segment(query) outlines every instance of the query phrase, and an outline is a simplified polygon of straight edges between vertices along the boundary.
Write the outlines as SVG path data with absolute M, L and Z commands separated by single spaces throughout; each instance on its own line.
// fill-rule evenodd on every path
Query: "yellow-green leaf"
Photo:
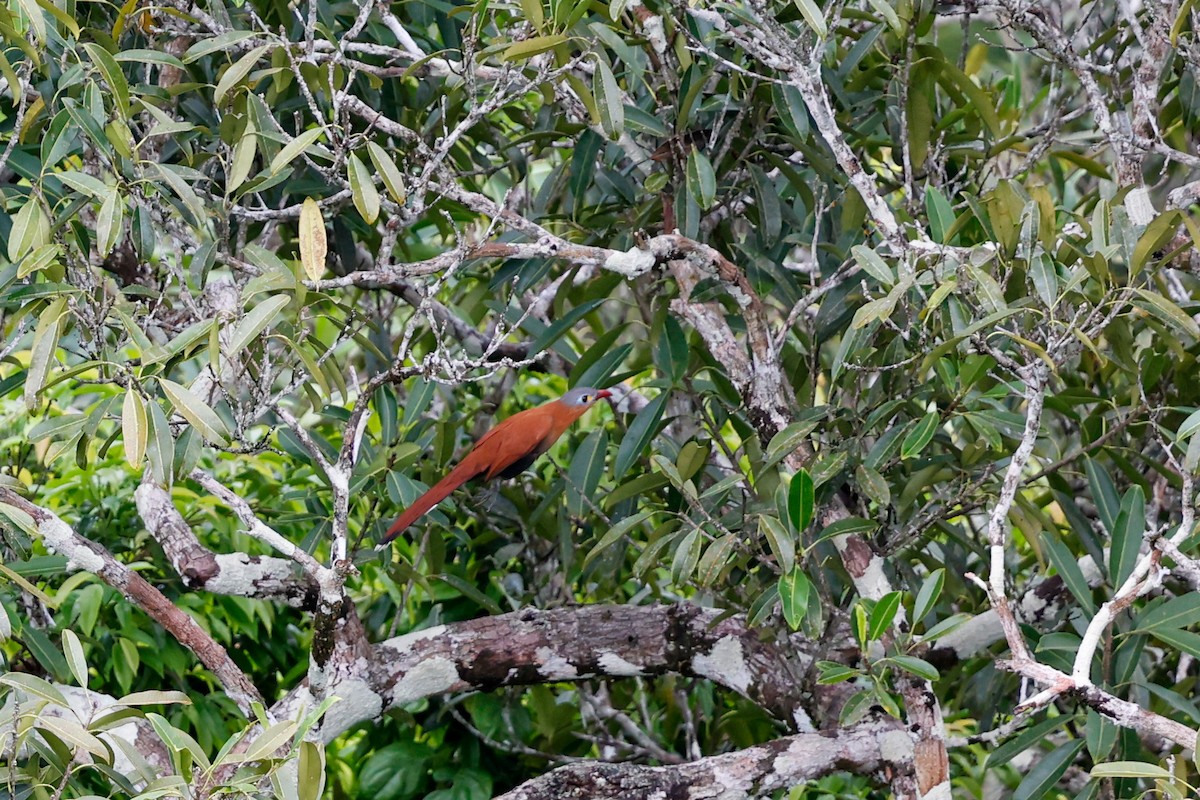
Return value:
M 372 141 L 367 144 L 368 153 L 388 192 L 396 203 L 403 204 L 406 199 L 406 189 L 402 175 L 383 147 Z
M 214 91 L 214 105 L 220 106 L 226 94 L 246 76 L 264 54 L 270 49 L 273 45 L 263 45 L 250 50 L 224 72 Z
M 206 440 L 218 446 L 224 446 L 227 442 L 227 428 L 219 416 L 195 394 L 180 384 L 160 377 L 159 382 L 168 398 L 182 416 L 187 419 Z
M 363 219 L 369 224 L 373 224 L 378 217 L 380 208 L 380 198 L 371 176 L 365 165 L 356 155 L 350 154 L 348 161 L 348 176 L 353 202 Z
M 326 231 L 320 207 L 314 199 L 309 196 L 303 203 L 299 221 L 299 243 L 302 265 L 306 274 L 310 280 L 318 280 L 324 272 L 327 249 Z
M 50 235 L 50 221 L 44 213 L 40 202 L 31 195 L 13 217 L 8 240 L 8 259 L 13 262 L 18 261 L 34 250 L 48 243 Z
M 307 148 L 316 142 L 323 135 L 324 130 L 320 128 L 313 128 L 303 132 L 286 145 L 272 160 L 268 170 L 271 175 L 275 175 L 294 160 Z
M 136 468 L 140 466 L 145 455 L 149 432 L 147 414 L 143 400 L 136 390 L 132 388 L 127 389 L 123 404 L 122 427 L 126 459 L 130 465 Z
M 109 188 L 96 219 L 97 249 L 99 255 L 104 258 L 110 253 L 120 238 L 123 231 L 124 213 L 124 202 L 118 189 L 113 186 Z

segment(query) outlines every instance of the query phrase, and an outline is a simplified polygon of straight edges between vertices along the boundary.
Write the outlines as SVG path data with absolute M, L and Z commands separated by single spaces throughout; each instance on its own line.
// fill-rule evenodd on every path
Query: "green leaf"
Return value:
M 607 137 L 611 140 L 619 139 L 623 133 L 625 123 L 624 108 L 621 91 L 610 66 L 604 58 L 597 58 L 595 73 L 593 77 L 593 92 L 600 118 L 601 127 Z
M 83 46 L 103 76 L 113 96 L 118 117 L 123 118 L 128 114 L 130 101 L 129 85 L 118 63 L 106 49 L 98 44 L 86 43 Z
M 569 487 L 567 493 L 567 501 L 568 513 L 577 517 L 582 517 L 588 514 L 591 508 L 590 502 L 595 494 L 604 470 L 608 439 L 607 431 L 603 428 L 597 428 L 588 435 L 575 453 L 568 470 Z
M 1057 272 L 1052 258 L 1044 252 L 1037 255 L 1030 264 L 1030 276 L 1037 294 L 1047 308 L 1053 307 L 1057 299 L 1059 289 Z
M 1200 635 L 1189 631 L 1162 627 L 1158 627 L 1151 631 L 1152 636 L 1175 649 L 1200 659 Z
M 348 161 L 348 176 L 353 202 L 363 219 L 369 224 L 373 224 L 378 217 L 380 209 L 380 198 L 371 176 L 365 165 L 356 155 L 350 154 Z
M 366 146 L 371 160 L 382 180 L 388 192 L 396 203 L 403 205 L 407 197 L 405 185 L 402 175 L 392 159 L 382 147 L 373 141 L 369 141 Z
M 884 262 L 874 249 L 861 245 L 856 245 L 851 248 L 851 252 L 857 264 L 862 269 L 886 287 L 892 287 L 896 282 L 896 272 Z
M 862 670 L 846 666 L 838 662 L 818 661 L 817 665 L 819 672 L 817 683 L 821 685 L 833 685 L 862 676 Z
M 97 249 L 99 255 L 103 257 L 107 256 L 120 239 L 123 232 L 124 212 L 125 204 L 119 190 L 114 186 L 109 187 L 96 219 Z
M 898 591 L 888 593 L 877 602 L 871 613 L 867 634 L 869 640 L 874 641 L 879 639 L 890 630 L 894 622 L 901 603 L 902 593 Z
M 1012 800 L 1037 800 L 1043 797 L 1053 789 L 1085 744 L 1084 739 L 1073 739 L 1061 745 L 1037 762 L 1023 778 L 1012 796 Z
M 256 34 L 250 31 L 230 31 L 211 38 L 203 39 L 192 45 L 184 54 L 182 60 L 184 64 L 190 64 L 210 54 L 223 51 L 247 39 L 254 38 Z
M 709 159 L 693 145 L 686 166 L 686 180 L 688 189 L 702 211 L 709 209 L 715 201 L 717 188 L 717 183 L 714 169 Z
M 933 665 L 922 659 L 912 656 L 902 654 L 891 656 L 886 660 L 919 677 L 931 682 L 940 679 L 940 673 Z
M 1160 294 L 1141 288 L 1132 289 L 1139 296 L 1132 302 L 1140 308 L 1148 312 L 1178 332 L 1193 338 L 1200 338 L 1200 327 L 1192 317 L 1184 312 L 1178 305 Z
M 567 42 L 569 38 L 564 34 L 554 34 L 545 36 L 537 36 L 515 43 L 504 50 L 501 56 L 501 60 L 507 62 L 527 59 L 544 52 L 549 51 Z
M 682 540 L 677 546 L 672 560 L 671 571 L 671 580 L 676 585 L 682 585 L 690 579 L 697 566 L 703 541 L 700 528 L 693 528 Z
M 901 446 L 901 459 L 905 460 L 916 457 L 932 439 L 937 429 L 940 417 L 937 411 L 931 411 L 925 415 L 905 437 Z
M 122 418 L 122 430 L 126 459 L 130 465 L 136 468 L 140 467 L 145 455 L 149 433 L 148 419 L 145 406 L 141 397 L 132 386 L 126 391 L 123 403 Z
M 228 92 L 245 78 L 263 56 L 272 49 L 274 45 L 263 45 L 253 49 L 246 53 L 233 64 L 225 70 L 214 91 L 213 102 L 214 106 L 220 106 Z
M 1177 776 L 1159 765 L 1136 761 L 1113 761 L 1094 765 L 1090 771 L 1090 777 L 1094 780 L 1106 778 L 1122 778 L 1159 779 L 1173 782 Z
M 758 525 L 760 534 L 766 538 L 772 554 L 781 572 L 785 574 L 791 572 L 795 564 L 795 548 L 794 535 L 777 517 L 766 515 L 760 515 Z
M 630 531 L 650 518 L 655 512 L 651 510 L 645 510 L 624 518 L 611 527 L 585 557 L 583 564 L 585 570 L 592 561 L 607 549 L 615 544 Z
M 49 304 L 40 315 L 33 339 L 29 370 L 25 381 L 23 397 L 26 408 L 31 410 L 36 407 L 39 393 L 44 385 L 57 346 L 61 328 L 61 321 L 67 310 L 67 297 L 60 296 Z
M 147 405 L 149 413 L 150 433 L 147 454 L 153 477 L 160 486 L 169 486 L 173 475 L 174 449 L 174 441 L 168 420 L 159 403 L 151 400 Z
M 182 416 L 189 421 L 206 440 L 219 447 L 226 445 L 228 431 L 223 421 L 209 406 L 187 388 L 175 382 L 160 377 L 159 382 L 168 398 Z
M 948 243 L 946 236 L 954 224 L 955 215 L 952 207 L 940 190 L 932 183 L 927 183 L 925 196 L 926 210 L 929 217 L 931 237 L 936 241 L 944 244 Z
M 945 568 L 938 568 L 927 577 L 918 593 L 914 606 L 913 624 L 919 622 L 924 619 L 926 615 L 930 613 L 941 595 L 945 580 Z
M 794 0 L 797 7 L 806 23 L 819 38 L 825 38 L 828 34 L 828 29 L 823 14 L 820 9 L 812 0 Z
M 40 202 L 31 195 L 12 218 L 12 225 L 9 232 L 7 252 L 9 260 L 13 262 L 19 261 L 32 251 L 49 243 L 50 233 L 50 221 L 44 213 Z
M 273 325 L 281 311 L 286 307 L 291 300 L 290 296 L 280 295 L 275 295 L 257 305 L 242 318 L 230 339 L 229 344 L 222 352 L 223 356 L 231 358 L 246 347 L 264 330 Z
M 64 708 L 70 707 L 66 699 L 54 685 L 43 679 L 32 674 L 15 672 L 0 673 L 0 683 L 20 690 L 32 697 L 37 697 Z
M 87 665 L 82 646 L 76 633 L 69 628 L 63 629 L 62 638 L 63 649 L 69 668 L 79 687 L 86 689 L 88 685 L 88 677 Z
M 326 779 L 325 766 L 325 752 L 324 745 L 305 740 L 300 743 L 297 780 L 298 800 L 318 800 L 322 797 Z
M 807 611 L 809 594 L 811 590 L 811 583 L 805 572 L 798 566 L 781 577 L 779 581 L 779 594 L 785 619 L 792 630 L 798 629 Z
M 815 495 L 813 479 L 808 470 L 802 468 L 792 476 L 789 486 L 788 505 L 789 518 L 796 532 L 804 531 L 812 519 L 815 507 Z
M 613 480 L 620 480 L 651 443 L 657 430 L 664 412 L 669 393 L 664 391 L 639 412 L 621 440 L 613 469 Z
M 1057 535 L 1052 532 L 1044 532 L 1041 538 L 1043 548 L 1052 564 L 1078 603 L 1089 616 L 1094 614 L 1096 609 L 1091 590 L 1076 559 Z
M 1150 631 L 1160 627 L 1183 628 L 1200 623 L 1200 595 L 1193 593 L 1187 593 L 1158 604 L 1147 610 L 1138 616 L 1135 623 L 1135 630 Z
M 1119 588 L 1133 571 L 1143 539 L 1145 530 L 1145 498 L 1141 486 L 1135 485 L 1128 490 L 1122 499 L 1118 516 L 1114 524 L 1109 561 L 1109 575 L 1113 588 Z
M 887 508 L 891 502 L 891 493 L 889 485 L 882 475 L 874 469 L 864 464 L 859 464 L 855 471 L 856 481 L 860 488 L 870 500 L 874 501 L 880 508 Z
M 904 27 L 902 22 L 892 6 L 892 0 L 868 0 L 869 4 L 887 23 L 896 33 L 903 33 Z
M 298 135 L 281 150 L 272 160 L 268 169 L 269 175 L 275 175 L 297 158 L 301 153 L 316 142 L 324 133 L 324 128 L 312 128 Z

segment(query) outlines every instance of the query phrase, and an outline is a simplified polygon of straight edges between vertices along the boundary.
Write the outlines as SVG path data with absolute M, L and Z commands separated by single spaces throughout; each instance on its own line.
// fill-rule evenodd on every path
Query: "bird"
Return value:
M 377 549 L 386 546 L 418 519 L 463 484 L 474 479 L 489 480 L 515 477 L 527 468 L 553 445 L 566 429 L 598 401 L 612 396 L 611 391 L 578 386 L 557 399 L 519 412 L 503 420 L 485 433 L 454 468 L 406 509 L 389 528 L 382 538 Z

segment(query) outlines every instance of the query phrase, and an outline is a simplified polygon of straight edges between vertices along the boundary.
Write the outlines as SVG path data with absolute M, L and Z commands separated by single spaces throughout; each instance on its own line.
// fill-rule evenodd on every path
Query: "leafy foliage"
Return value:
M 1166 204 L 1197 164 L 1186 152 L 1197 124 L 1192 9 L 1093 10 L 1061 23 L 1104 32 L 1081 60 L 1062 63 L 1040 24 L 999 3 L 963 24 L 926 2 L 686 4 L 625 2 L 340 4 L 178 3 L 152 8 L 18 1 L 0 10 L 1 127 L 10 141 L 0 157 L 0 476 L 143 576 L 224 647 L 270 704 L 311 675 L 312 609 L 194 589 L 144 521 L 135 496 L 142 481 L 165 487 L 204 548 L 266 557 L 273 552 L 194 479 L 199 468 L 244 499 L 262 522 L 323 564 L 336 562 L 344 524 L 355 569 L 346 593 L 371 640 L 530 606 L 685 600 L 742 614 L 768 641 L 826 643 L 797 657 L 819 727 L 910 716 L 904 684 L 928 681 L 949 729 L 969 738 L 948 757 L 955 796 L 982 796 L 991 780 L 1026 798 L 1054 796 L 1069 770 L 1095 766 L 1121 797 L 1196 775 L 1157 772 L 1145 740 L 1066 695 L 1025 725 L 1009 724 L 1022 681 L 996 665 L 998 635 L 970 637 L 994 602 L 969 575 L 990 576 L 998 531 L 1009 598 L 1048 597 L 1021 620 L 1035 659 L 1194 729 L 1200 714 L 1190 697 L 1200 612 L 1184 561 L 1194 549 L 1191 477 L 1200 459 L 1195 272 L 1188 257 L 1200 234 L 1184 203 Z M 492 796 L 568 758 L 715 754 L 777 737 L 762 708 L 706 682 L 668 675 L 651 681 L 538 685 L 444 701 L 425 699 L 327 743 L 329 784 L 338 795 L 386 798 Z M 182 776 L 217 756 L 248 724 L 194 654 L 98 577 L 50 551 L 20 515 L 4 504 L 5 699 L 29 725 L 6 777 L 107 795 L 131 790 L 95 736 L 106 721 L 61 722 L 57 684 L 76 683 L 116 698 L 150 691 L 179 700 L 148 719 Z M 492 420 L 582 386 L 616 387 L 621 402 L 594 412 L 518 481 L 454 495 L 381 560 L 369 549 L 393 516 L 438 479 Z M 1132 26 L 1170 30 L 1149 92 L 1156 105 L 1140 145 L 1110 132 L 1114 109 L 1137 104 L 1128 65 L 1147 48 Z M 1088 623 L 1145 565 L 1153 579 L 1122 602 L 1100 648 L 1087 643 Z M 238 792 L 294 756 L 301 771 L 315 764 L 293 719 L 290 748 L 249 775 L 219 777 Z M 811 796 L 864 796 L 868 781 L 837 776 L 813 784 Z M 599 695 L 643 731 L 652 748 L 588 709 Z M 695 248 L 658 259 L 649 240 L 673 232 L 726 258 Z M 353 451 L 344 520 L 328 465 Z M 846 554 L 851 540 L 879 567 L 869 587 Z M 1025 466 L 1004 510 L 1006 468 L 1019 457 Z M 102 768 L 71 771 L 72 751 L 88 751 Z M 990 15 L 1010 21 L 1026 46 L 1014 47 Z M 1157 555 L 1182 524 L 1181 555 Z M 831 116 L 804 94 L 815 82 Z

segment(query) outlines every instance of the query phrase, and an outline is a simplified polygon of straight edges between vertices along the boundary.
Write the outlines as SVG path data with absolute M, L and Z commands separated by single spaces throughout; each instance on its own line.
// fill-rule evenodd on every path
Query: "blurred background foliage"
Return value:
M 350 592 L 372 639 L 517 608 L 684 599 L 745 614 L 766 638 L 857 636 L 835 679 L 856 681 L 840 721 L 901 711 L 893 681 L 903 670 L 932 679 L 952 735 L 976 735 L 1008 720 L 1020 681 L 994 666 L 1001 645 L 946 662 L 929 657 L 928 642 L 990 609 L 966 573 L 987 574 L 986 518 L 1025 425 L 1024 380 L 1013 365 L 1047 367 L 1046 415 L 1010 519 L 1009 584 L 1014 597 L 1057 574 L 1070 592 L 1058 613 L 1025 629 L 1040 660 L 1069 671 L 1087 620 L 1128 574 L 1142 542 L 1183 520 L 1182 474 L 1197 464 L 1189 417 L 1197 404 L 1195 276 L 1188 259 L 1197 228 L 1184 211 L 1137 215 L 1078 79 L 993 13 L 941 16 L 934 2 L 760 3 L 583 2 L 227 3 L 105 4 L 12 0 L 0 10 L 3 154 L 0 188 L 0 476 L 140 572 L 222 643 L 270 701 L 305 677 L 311 633 L 306 612 L 265 601 L 190 591 L 140 521 L 133 497 L 145 469 L 163 483 L 204 544 L 219 552 L 268 552 L 187 475 L 197 464 L 214 473 L 276 530 L 326 560 L 332 507 L 326 476 L 274 410 L 285 405 L 332 457 L 365 379 L 398 365 L 397 381 L 376 391 L 352 482 L 351 531 L 359 540 Z M 781 728 L 753 704 L 697 680 L 668 679 L 544 686 L 421 703 L 354 729 L 327 748 L 329 792 L 342 798 L 486 798 L 571 757 L 646 757 L 615 726 L 585 713 L 580 693 L 607 692 L 666 753 L 710 754 L 775 738 Z M 5 669 L 74 683 L 61 636 L 73 630 L 85 655 L 91 688 L 115 696 L 154 690 L 185 692 L 191 703 L 164 706 L 163 717 L 212 756 L 245 722 L 191 653 L 91 574 L 78 573 L 12 524 L 4 541 Z M 740 268 L 766 307 L 791 418 L 774 428 L 755 417 L 727 362 L 679 308 L 707 303 L 748 348 L 740 298 L 711 275 L 688 286 L 662 268 L 631 279 L 576 258 L 470 258 L 473 244 L 535 242 L 541 229 L 571 243 L 624 251 L 672 229 L 712 246 Z M 1014 791 L 1026 798 L 1101 791 L 1082 771 L 1105 759 L 1154 760 L 1145 743 L 1064 699 L 1006 738 L 951 750 L 955 797 Z M 495 420 L 577 386 L 617 387 L 620 402 L 594 411 L 519 480 L 458 493 L 380 559 L 369 549 L 386 525 Z M 1097 660 L 1097 684 L 1193 727 L 1200 602 L 1171 580 L 1118 619 Z M 889 250 L 787 74 L 728 34 L 758 27 L 819 50 L 820 78 L 844 137 L 899 220 L 959 257 Z M 1170 146 L 1186 152 L 1198 121 L 1190 3 L 1183 3 L 1158 84 L 1157 130 Z M 1135 31 L 1117 7 L 1060 9 L 1061 25 L 1105 31 L 1079 59 L 1112 67 L 1087 74 L 1114 109 L 1127 101 Z M 857 597 L 831 539 L 853 531 L 885 559 L 894 592 L 877 603 Z M 1143 167 L 1156 209 L 1195 165 L 1150 152 Z M 838 776 L 792 792 L 791 797 L 867 797 L 867 779 Z M 318 200 L 328 255 L 302 257 L 304 199 Z M 62 778 L 61 756 L 47 750 L 25 763 L 46 787 Z M 77 793 L 120 791 L 96 774 L 74 774 Z M 913 627 L 878 648 L 901 605 Z M 1107 796 L 1138 796 L 1142 783 L 1103 783 Z M 837 497 L 850 514 L 832 521 L 823 511 Z M 811 455 L 799 472 L 786 459 L 799 447 Z

